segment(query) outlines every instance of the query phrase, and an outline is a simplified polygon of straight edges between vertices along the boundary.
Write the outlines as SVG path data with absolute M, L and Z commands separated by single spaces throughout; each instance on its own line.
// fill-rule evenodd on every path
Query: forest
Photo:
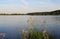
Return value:
M 25 14 L 15 13 L 10 14 L 4 13 L 0 13 L 0 15 L 60 15 L 60 10 L 54 10 L 56 11 L 44 12 L 34 12 Z

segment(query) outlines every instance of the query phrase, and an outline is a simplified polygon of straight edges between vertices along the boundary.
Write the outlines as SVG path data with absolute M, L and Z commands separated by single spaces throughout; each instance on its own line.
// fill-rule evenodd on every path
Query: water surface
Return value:
M 6 38 L 4 39 L 22 39 L 21 30 L 23 30 L 24 29 L 28 31 L 30 24 L 31 21 L 28 22 L 30 23 L 26 22 L 31 19 L 29 18 L 32 18 L 32 21 L 35 20 L 37 21 L 32 23 L 35 23 L 34 26 L 36 28 L 39 30 L 44 29 L 42 28 L 46 28 L 48 33 L 49 33 L 54 30 L 55 30 L 57 38 L 58 39 L 59 38 L 60 39 L 59 35 L 60 37 L 60 16 L 0 16 L 0 33 L 5 33 L 6 34 Z M 42 22 L 45 20 L 46 23 Z

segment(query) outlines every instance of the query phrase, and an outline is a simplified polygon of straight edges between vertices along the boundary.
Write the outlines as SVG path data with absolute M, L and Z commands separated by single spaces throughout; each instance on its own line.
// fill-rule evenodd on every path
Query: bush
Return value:
M 42 32 L 37 32 L 39 31 L 35 30 L 31 32 L 30 31 L 27 38 L 25 39 L 56 39 L 55 36 Z
M 43 32 L 34 31 L 32 32 L 30 32 L 28 36 L 28 39 L 49 39 L 49 36 L 45 34 L 41 33 Z M 43 35 L 44 35 L 44 36 L 43 37 Z

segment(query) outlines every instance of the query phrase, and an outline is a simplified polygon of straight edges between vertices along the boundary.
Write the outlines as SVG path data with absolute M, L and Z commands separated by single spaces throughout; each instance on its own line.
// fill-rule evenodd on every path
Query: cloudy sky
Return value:
M 3 12 L 8 13 L 25 13 L 32 12 L 36 12 L 49 11 L 60 9 L 60 0 L 0 0 L 0 13 L 5 13 Z

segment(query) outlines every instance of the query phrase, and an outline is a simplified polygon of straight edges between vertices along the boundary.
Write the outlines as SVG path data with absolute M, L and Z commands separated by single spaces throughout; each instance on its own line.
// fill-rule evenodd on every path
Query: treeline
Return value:
M 55 10 L 57 11 L 45 12 L 37 12 L 29 13 L 26 15 L 60 15 L 60 10 Z
M 4 13 L 0 13 L 0 15 L 60 15 L 60 10 L 55 10 L 57 11 L 45 12 L 34 12 L 25 14 L 15 13 L 10 14 L 6 13 L 8 14 Z
M 26 15 L 24 14 L 18 14 L 16 13 L 12 14 L 14 13 L 10 14 L 3 14 L 5 13 L 1 14 L 0 15 Z

